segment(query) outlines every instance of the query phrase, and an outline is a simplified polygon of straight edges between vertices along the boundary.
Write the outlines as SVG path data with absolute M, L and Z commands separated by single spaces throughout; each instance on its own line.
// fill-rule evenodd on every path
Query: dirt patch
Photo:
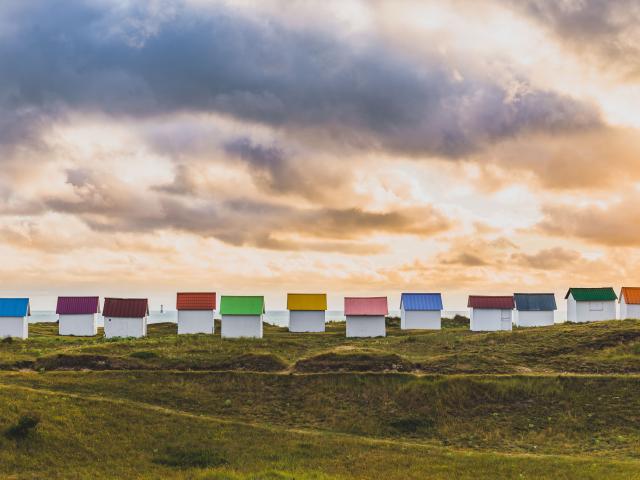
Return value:
M 383 371 L 406 372 L 414 370 L 414 364 L 396 354 L 356 353 L 343 353 L 331 352 L 298 361 L 295 365 L 295 370 L 299 372 L 311 373 L 318 372 L 352 371 L 357 372 L 379 372 Z

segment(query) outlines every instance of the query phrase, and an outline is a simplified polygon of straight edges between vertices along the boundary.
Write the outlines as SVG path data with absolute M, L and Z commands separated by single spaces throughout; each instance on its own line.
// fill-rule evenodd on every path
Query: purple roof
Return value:
M 56 312 L 58 314 L 68 315 L 79 314 L 95 314 L 100 312 L 99 301 L 99 297 L 95 296 L 96 297 L 58 297 Z

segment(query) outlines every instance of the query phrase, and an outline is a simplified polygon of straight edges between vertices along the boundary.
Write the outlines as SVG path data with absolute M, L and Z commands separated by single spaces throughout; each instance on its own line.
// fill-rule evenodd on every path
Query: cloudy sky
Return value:
M 467 293 L 509 294 L 515 291 L 563 291 L 569 286 L 640 285 L 640 3 L 636 0 L 418 0 L 228 0 L 88 1 L 8 0 L 0 3 L 0 247 L 3 295 L 31 295 L 35 308 L 47 309 L 58 294 L 143 295 L 170 306 L 176 290 L 213 290 L 223 293 L 266 294 L 269 308 L 284 308 L 286 291 L 327 291 L 335 308 L 344 294 L 387 294 L 395 305 L 400 291 L 443 291 L 448 309 L 465 307 Z

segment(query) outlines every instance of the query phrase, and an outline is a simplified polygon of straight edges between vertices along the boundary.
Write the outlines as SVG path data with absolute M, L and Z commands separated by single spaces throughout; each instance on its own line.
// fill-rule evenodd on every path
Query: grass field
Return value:
M 32 324 L 28 341 L 0 342 L 0 478 L 136 478 L 265 479 L 385 478 L 389 479 L 464 478 L 640 479 L 640 322 L 629 320 L 586 325 L 568 325 L 486 334 L 469 332 L 460 320 L 446 322 L 442 332 L 401 332 L 392 320 L 386 339 L 345 340 L 343 324 L 331 324 L 326 334 L 289 334 L 285 329 L 268 326 L 263 340 L 221 340 L 218 335 L 175 336 L 175 324 L 150 325 L 147 339 L 58 338 L 55 324 Z M 39 419 L 36 427 L 20 429 L 29 418 Z

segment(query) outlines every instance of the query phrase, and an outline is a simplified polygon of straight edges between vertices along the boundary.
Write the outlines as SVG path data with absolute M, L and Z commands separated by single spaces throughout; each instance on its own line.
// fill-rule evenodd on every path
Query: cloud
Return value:
M 605 206 L 594 204 L 583 206 L 568 204 L 553 204 L 543 207 L 543 218 L 536 227 L 540 232 L 551 235 L 576 238 L 585 241 L 608 246 L 614 246 L 635 247 L 640 246 L 640 214 L 634 206 L 640 202 L 640 194 L 637 190 L 622 193 L 621 198 Z
M 3 141 L 23 141 L 30 128 L 37 128 L 28 119 L 65 115 L 65 111 L 99 112 L 113 116 L 145 117 L 186 112 L 210 112 L 264 125 L 302 137 L 309 142 L 422 155 L 429 154 L 456 157 L 482 149 L 487 143 L 529 132 L 571 131 L 601 125 L 596 108 L 550 91 L 537 89 L 522 81 L 501 83 L 489 72 L 471 71 L 463 65 L 449 65 L 449 59 L 436 51 L 418 61 L 394 50 L 373 34 L 355 39 L 313 28 L 297 29 L 273 18 L 263 21 L 221 6 L 205 10 L 187 3 L 166 2 L 171 7 L 162 15 L 155 9 L 128 7 L 117 4 L 71 0 L 63 10 L 48 2 L 26 2 L 0 11 L 3 21 L 14 25 L 0 42 L 0 63 L 13 66 L 0 72 L 1 111 L 30 112 L 24 119 L 25 124 Z
M 256 201 L 244 198 L 194 200 L 172 195 L 155 195 L 143 194 L 114 177 L 83 170 L 70 170 L 67 175 L 73 193 L 62 196 L 47 198 L 44 203 L 51 210 L 60 213 L 76 215 L 95 231 L 112 232 L 151 232 L 168 229 L 192 233 L 204 237 L 211 237 L 235 246 L 245 245 L 278 250 L 305 250 L 356 252 L 359 248 L 368 253 L 379 253 L 383 248 L 371 242 L 367 237 L 377 234 L 430 236 L 450 229 L 450 222 L 442 213 L 429 206 L 407 208 L 378 212 L 355 208 L 329 208 L 325 207 L 299 208 L 287 205 Z
M 522 267 L 546 270 L 555 270 L 566 269 L 575 265 L 578 261 L 582 260 L 581 254 L 574 250 L 569 250 L 562 247 L 552 247 L 554 248 L 544 249 L 532 254 L 524 253 L 515 253 L 511 254 L 511 262 Z
M 560 42 L 582 55 L 592 59 L 601 65 L 614 68 L 629 80 L 638 80 L 640 73 L 640 6 L 636 0 L 603 1 L 599 0 L 514 0 L 512 4 L 542 26 L 553 32 Z

